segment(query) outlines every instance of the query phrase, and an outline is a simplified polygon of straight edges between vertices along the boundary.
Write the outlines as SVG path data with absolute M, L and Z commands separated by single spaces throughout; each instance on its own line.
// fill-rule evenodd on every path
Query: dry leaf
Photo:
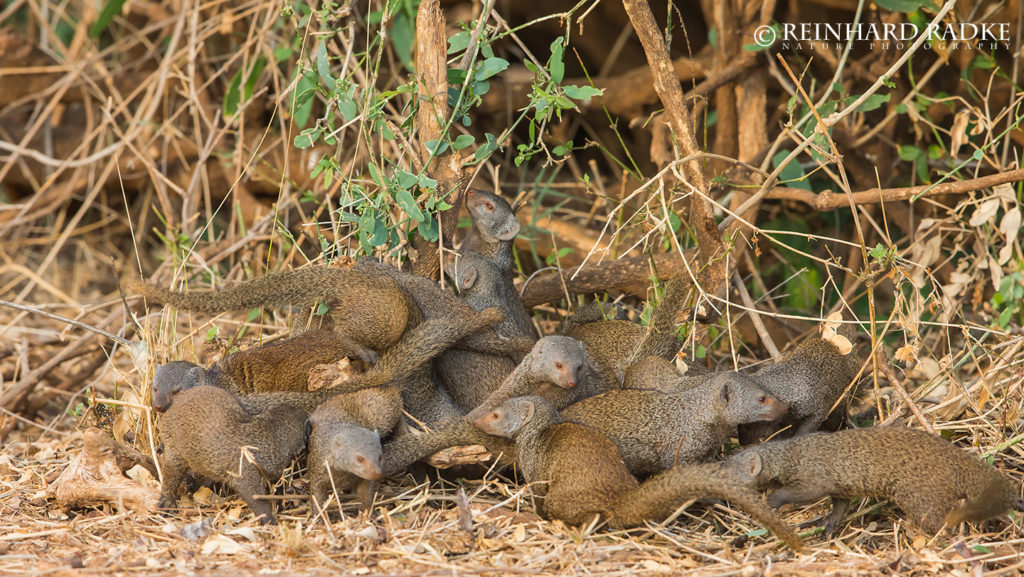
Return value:
M 351 359 L 345 357 L 331 364 L 324 364 L 318 365 L 310 370 L 308 381 L 308 390 L 313 391 L 325 388 L 332 388 L 337 386 L 350 380 L 358 371 L 353 367 Z
M 999 198 L 990 198 L 982 203 L 974 212 L 969 222 L 969 226 L 977 227 L 992 220 L 996 214 L 1000 205 Z
M 62 507 L 92 506 L 102 502 L 107 502 L 133 509 L 146 511 L 154 509 L 159 498 L 159 490 L 155 487 L 144 485 L 126 477 L 117 462 L 115 443 L 107 433 L 95 428 L 83 430 L 84 447 L 46 490 L 46 494 Z
M 903 363 L 908 366 L 917 361 L 918 346 L 915 344 L 908 344 L 898 349 L 894 354 L 894 359 Z
M 197 504 L 210 505 L 213 493 L 209 487 L 203 486 L 198 489 L 192 496 L 192 500 Z
M 950 148 L 950 157 L 957 158 L 961 147 L 968 141 L 967 128 L 971 114 L 969 109 L 961 109 L 955 116 L 950 132 L 951 137 Z
M 842 314 L 838 311 L 830 314 L 826 319 L 822 326 L 822 339 L 833 344 L 838 350 L 841 355 L 845 355 L 851 352 L 853 347 L 848 338 L 838 333 L 842 325 Z
M 224 535 L 220 534 L 215 534 L 208 538 L 203 544 L 200 551 L 201 555 L 233 555 L 247 552 L 247 548 L 243 545 Z

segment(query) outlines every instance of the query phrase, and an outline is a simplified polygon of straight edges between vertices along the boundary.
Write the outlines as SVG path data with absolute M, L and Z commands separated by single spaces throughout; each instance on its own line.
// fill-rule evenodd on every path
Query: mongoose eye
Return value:
M 565 367 L 564 366 L 561 362 L 555 362 L 554 364 L 556 369 L 561 370 Z
M 356 461 L 361 464 L 364 463 L 365 463 L 366 459 L 363 456 L 359 455 L 357 456 L 356 457 Z
M 765 396 L 761 396 L 757 399 L 759 403 L 763 403 L 767 402 L 767 397 Z
M 493 203 L 487 202 L 484 205 L 487 210 L 489 211 L 493 211 L 494 209 L 495 208 Z

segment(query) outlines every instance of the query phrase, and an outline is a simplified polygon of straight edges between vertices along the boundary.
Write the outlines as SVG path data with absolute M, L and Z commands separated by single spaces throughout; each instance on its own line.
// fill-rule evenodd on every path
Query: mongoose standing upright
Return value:
M 129 287 L 149 298 L 185 309 L 209 312 L 240 311 L 266 306 L 292 306 L 313 307 L 319 304 L 327 305 L 333 328 L 352 350 L 368 364 L 376 361 L 377 352 L 392 346 L 407 329 L 420 321 L 421 316 L 409 297 L 393 280 L 369 275 L 355 269 L 308 267 L 269 274 L 218 290 L 172 291 L 137 279 L 129 282 Z
M 511 276 L 514 262 L 513 255 L 514 240 L 522 226 L 516 217 L 510 204 L 503 198 L 495 194 L 477 189 L 469 189 L 466 194 L 466 205 L 473 223 L 460 248 L 479 254 L 493 262 L 504 274 Z
M 537 483 L 535 491 L 543 493 L 538 509 L 542 516 L 575 525 L 589 524 L 597 515 L 607 520 L 613 528 L 642 525 L 644 521 L 662 519 L 684 502 L 693 498 L 718 498 L 730 501 L 768 527 L 794 549 L 801 549 L 802 543 L 796 533 L 765 505 L 758 494 L 724 477 L 715 476 L 711 466 L 678 467 L 654 477 L 640 485 L 624 466 L 614 444 L 598 431 L 579 424 L 561 421 L 557 410 L 545 399 L 534 396 L 511 398 L 474 422 L 484 432 L 513 439 L 520 469 L 526 483 Z
M 619 389 L 578 401 L 561 411 L 564 420 L 581 424 L 601 432 L 616 445 L 628 469 L 635 474 L 646 474 L 668 469 L 679 463 L 695 463 L 711 457 L 734 432 L 738 424 L 775 419 L 786 412 L 786 404 L 765 391 L 747 376 L 736 372 L 721 372 L 698 378 L 702 384 L 675 393 L 656 390 Z
M 789 412 L 775 422 L 746 425 L 740 429 L 740 442 L 749 444 L 767 436 L 785 426 L 792 426 L 790 433 L 797 436 L 817 430 L 826 419 L 860 369 L 855 355 L 842 355 L 834 344 L 815 336 L 802 342 L 779 362 L 766 366 L 752 375 L 753 379 L 765 389 L 789 405 Z M 846 405 L 839 405 L 836 410 L 844 411 Z
M 160 460 L 163 479 L 159 508 L 173 508 L 177 502 L 176 492 L 188 470 L 230 486 L 241 496 L 263 523 L 277 523 L 268 502 L 255 500 L 252 496 L 266 492 L 267 480 L 278 480 L 291 462 L 306 446 L 307 413 L 299 408 L 286 404 L 273 404 L 256 413 L 247 412 L 231 393 L 218 387 L 197 386 L 179 393 L 159 423 L 159 433 L 165 449 Z
M 816 433 L 762 444 L 738 453 L 721 464 L 733 474 L 758 490 L 769 490 L 768 503 L 775 508 L 788 503 L 811 503 L 827 495 L 832 499 L 833 511 L 822 519 L 830 536 L 839 527 L 853 497 L 868 497 L 889 499 L 904 512 L 912 523 L 927 533 L 936 534 L 944 525 L 952 527 L 963 521 L 982 521 L 999 515 L 1013 508 L 1024 510 L 1019 486 L 992 467 L 961 451 L 945 440 L 922 431 L 893 426 L 881 426 L 826 433 Z
M 530 394 L 543 396 L 559 409 L 579 400 L 617 388 L 618 384 L 609 371 L 596 366 L 589 359 L 583 343 L 569 337 L 553 335 L 539 339 L 531 351 L 495 392 L 466 416 L 473 420 L 506 399 Z
M 333 331 L 314 329 L 286 339 L 248 349 L 226 356 L 207 369 L 186 361 L 173 361 L 156 368 L 152 390 L 152 406 L 159 411 L 166 410 L 174 393 L 198 385 L 211 385 L 227 389 L 236 395 L 278 391 L 308 391 L 309 371 L 318 365 L 332 363 L 344 357 L 354 357 L 357 353 L 348 347 L 346 339 L 341 338 Z

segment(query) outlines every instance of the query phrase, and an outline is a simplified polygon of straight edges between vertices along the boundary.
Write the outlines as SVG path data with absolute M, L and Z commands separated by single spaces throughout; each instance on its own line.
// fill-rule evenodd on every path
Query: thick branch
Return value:
M 626 257 L 595 264 L 590 264 L 563 272 L 560 277 L 559 271 L 544 272 L 529 281 L 522 296 L 527 307 L 531 307 L 544 303 L 557 301 L 565 296 L 567 288 L 570 295 L 579 294 L 588 294 L 613 290 L 627 292 L 645 299 L 650 286 L 650 262 L 646 255 Z M 683 262 L 678 253 L 673 252 L 654 255 L 654 260 L 658 275 L 663 280 L 684 272 Z M 690 249 L 683 252 L 692 269 L 696 266 L 696 250 Z
M 963 194 L 1003 184 L 1024 181 L 1024 168 L 967 180 L 941 183 L 936 185 L 882 189 L 875 188 L 852 193 L 853 202 L 857 205 L 902 201 L 921 196 L 930 196 L 946 194 Z M 817 193 L 801 189 L 778 187 L 769 191 L 768 198 L 779 200 L 790 200 L 802 202 L 821 212 L 849 206 L 849 200 L 846 194 L 827 190 Z
M 432 141 L 443 141 L 450 113 L 447 101 L 447 74 L 445 20 L 437 0 L 423 0 L 419 6 L 416 24 L 416 75 L 419 92 L 416 122 L 419 132 L 420 154 L 425 165 L 427 174 L 438 182 L 438 195 L 444 197 L 453 208 L 439 214 L 441 237 L 440 242 L 450 247 L 457 223 L 458 211 L 462 200 L 467 178 L 462 168 L 460 158 L 450 149 L 432 158 L 426 143 Z M 418 246 L 420 254 L 414 265 L 414 273 L 436 280 L 440 274 L 440 257 L 438 244 L 423 243 Z

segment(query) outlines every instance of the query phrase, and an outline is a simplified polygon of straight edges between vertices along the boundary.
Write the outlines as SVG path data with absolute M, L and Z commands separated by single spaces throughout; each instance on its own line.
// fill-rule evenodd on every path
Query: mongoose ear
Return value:
M 514 214 L 510 214 L 505 224 L 507 230 L 497 235 L 498 240 L 507 241 L 514 239 L 517 236 L 521 229 L 521 224 L 515 216 Z
M 472 266 L 464 266 L 461 278 L 461 290 L 468 290 L 473 287 L 478 276 L 476 267 Z
M 535 414 L 536 408 L 533 402 L 525 400 L 518 402 L 517 410 L 521 425 L 529 422 Z
M 719 406 L 723 407 L 729 404 L 731 397 L 732 393 L 730 385 L 728 383 L 724 383 L 719 387 L 717 399 Z
M 762 472 L 763 464 L 762 459 L 758 453 L 751 451 L 747 451 L 738 454 L 733 457 L 739 464 L 739 471 L 749 478 L 755 478 Z
M 206 381 L 206 372 L 201 366 L 195 366 L 188 369 L 186 373 L 186 377 L 183 381 L 182 385 L 190 381 L 194 384 L 188 386 L 198 386 L 207 384 Z M 188 388 L 186 385 L 181 388 Z

